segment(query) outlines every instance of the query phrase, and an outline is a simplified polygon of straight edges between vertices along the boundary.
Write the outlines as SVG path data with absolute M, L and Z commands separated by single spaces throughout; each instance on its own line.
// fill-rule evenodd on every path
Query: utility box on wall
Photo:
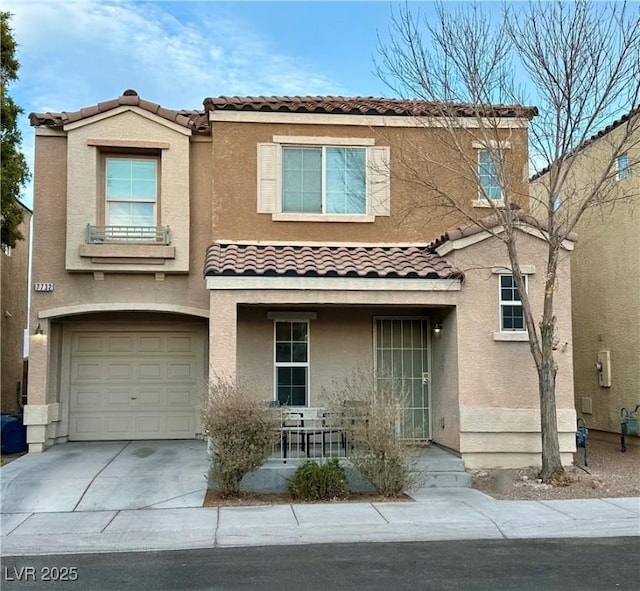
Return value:
M 597 362 L 596 366 L 598 370 L 598 379 L 600 387 L 611 387 L 611 372 L 610 355 L 610 351 L 599 351 L 598 353 Z

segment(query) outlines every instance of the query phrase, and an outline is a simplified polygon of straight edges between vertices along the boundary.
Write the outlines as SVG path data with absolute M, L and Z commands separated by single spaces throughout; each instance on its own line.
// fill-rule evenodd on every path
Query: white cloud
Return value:
M 33 133 L 25 117 L 31 111 L 70 111 L 116 97 L 128 88 L 134 88 L 142 97 L 170 108 L 201 108 L 204 97 L 217 95 L 276 94 L 340 94 L 340 88 L 303 59 L 283 52 L 274 42 L 256 33 L 247 21 L 235 14 L 233 5 L 221 5 L 214 2 L 186 2 L 180 3 L 82 0 L 61 2 L 55 1 L 6 0 L 3 9 L 13 13 L 12 26 L 19 46 L 20 78 L 9 90 L 16 101 L 26 112 L 21 124 L 24 151 L 32 165 Z M 30 204 L 29 190 L 25 201 Z

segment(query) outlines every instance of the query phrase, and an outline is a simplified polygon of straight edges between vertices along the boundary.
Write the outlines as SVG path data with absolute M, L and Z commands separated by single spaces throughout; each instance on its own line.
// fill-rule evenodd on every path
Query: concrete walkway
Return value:
M 2 491 L 1 540 L 3 556 L 20 555 L 203 548 L 215 547 L 353 542 L 640 536 L 640 498 L 622 498 L 555 501 L 498 501 L 470 488 L 424 489 L 414 494 L 415 502 L 292 504 L 267 506 L 204 508 L 206 461 L 202 442 L 154 442 L 75 444 L 59 445 L 42 454 L 29 454 L 0 469 Z

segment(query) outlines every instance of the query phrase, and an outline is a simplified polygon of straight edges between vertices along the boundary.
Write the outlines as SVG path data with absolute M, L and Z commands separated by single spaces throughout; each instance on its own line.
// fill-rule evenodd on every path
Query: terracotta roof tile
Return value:
M 205 111 L 174 110 L 163 108 L 158 104 L 140 98 L 135 90 L 125 90 L 123 95 L 115 99 L 101 102 L 96 105 L 85 107 L 73 112 L 48 113 L 31 113 L 29 117 L 31 126 L 42 126 L 60 128 L 67 124 L 75 122 L 123 106 L 135 106 L 192 130 L 204 133 L 209 132 L 209 124 Z
M 463 278 L 463 274 L 438 255 L 422 247 L 386 246 L 285 245 L 214 243 L 207 248 L 204 276 L 286 276 L 396 278 L 421 278 L 446 279 Z
M 528 226 L 537 230 L 545 231 L 549 228 L 546 220 L 538 219 L 534 217 L 524 210 L 513 204 L 511 209 L 502 209 L 482 219 L 477 222 L 464 224 L 451 228 L 427 245 L 427 249 L 432 252 L 443 243 L 474 235 L 496 227 L 502 225 L 504 221 L 504 216 L 509 215 L 520 225 Z M 567 240 L 576 241 L 578 236 L 571 231 L 566 237 Z
M 522 117 L 531 118 L 537 115 L 537 108 L 517 105 L 479 105 L 372 97 L 312 96 L 274 96 L 270 97 L 258 96 L 220 96 L 206 98 L 203 103 L 207 111 L 220 110 L 321 113 L 399 116 L 442 116 L 471 117 L 481 115 L 504 117 Z

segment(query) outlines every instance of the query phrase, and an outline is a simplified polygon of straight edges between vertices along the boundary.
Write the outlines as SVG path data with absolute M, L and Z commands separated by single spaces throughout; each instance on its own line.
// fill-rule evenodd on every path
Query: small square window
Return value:
M 628 154 L 624 153 L 619 156 L 616 160 L 617 176 L 617 180 L 621 180 L 628 177 L 629 173 L 629 167 Z
M 518 331 L 522 332 L 526 330 L 524 318 L 523 308 L 519 292 L 513 275 L 499 275 L 500 322 L 500 331 Z M 525 288 L 528 288 L 527 276 L 523 276 Z

